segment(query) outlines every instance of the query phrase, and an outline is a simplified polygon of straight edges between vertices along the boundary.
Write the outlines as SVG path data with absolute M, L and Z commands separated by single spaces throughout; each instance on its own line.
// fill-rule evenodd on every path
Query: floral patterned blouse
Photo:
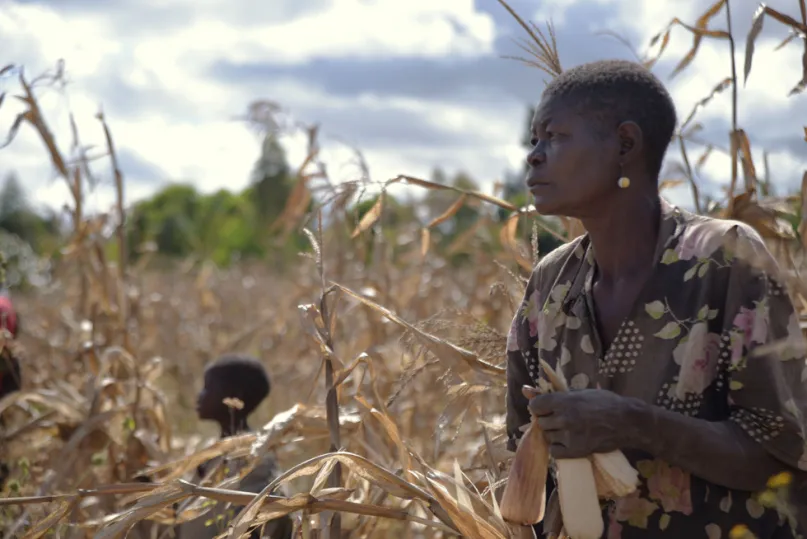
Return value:
M 774 456 L 795 469 L 807 470 L 804 417 L 807 410 L 805 347 L 797 316 L 785 288 L 775 279 L 776 265 L 757 232 L 743 223 L 697 216 L 662 201 L 662 218 L 656 254 L 657 265 L 610 346 L 601 344 L 593 315 L 592 285 L 595 267 L 592 244 L 585 235 L 547 254 L 533 271 L 522 305 L 513 320 L 507 343 L 507 426 L 509 448 L 513 451 L 530 414 L 520 388 L 525 384 L 535 386 L 542 375 L 538 362 L 539 357 L 554 367 L 559 363 L 572 389 L 600 387 L 673 411 L 709 421 L 733 421 Z M 634 495 L 604 503 L 605 537 L 612 539 L 659 537 L 725 539 L 736 526 L 744 526 L 759 539 L 796 536 L 778 512 L 762 505 L 752 493 L 731 490 L 708 482 L 646 454 L 624 450 L 643 480 Z

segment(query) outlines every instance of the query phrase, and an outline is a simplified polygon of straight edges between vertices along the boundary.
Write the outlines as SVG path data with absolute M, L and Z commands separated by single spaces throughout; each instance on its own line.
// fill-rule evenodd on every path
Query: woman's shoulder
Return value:
M 712 217 L 685 213 L 681 231 L 673 248 L 676 260 L 700 260 L 712 258 L 723 258 L 734 264 L 749 264 L 764 272 L 769 273 L 777 271 L 777 265 L 763 238 L 757 230 L 747 223 L 737 220 Z
M 587 241 L 587 235 L 582 235 L 557 247 L 541 257 L 532 272 L 532 280 L 536 280 L 539 276 L 545 279 L 557 274 L 571 262 L 576 263 L 578 260 L 581 264 L 585 255 Z

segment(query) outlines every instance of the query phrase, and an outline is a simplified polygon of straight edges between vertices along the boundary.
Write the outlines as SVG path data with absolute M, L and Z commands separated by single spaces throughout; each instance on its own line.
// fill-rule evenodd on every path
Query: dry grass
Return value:
M 275 227 L 287 233 L 312 222 L 304 210 L 314 195 L 335 220 L 326 230 L 309 230 L 314 256 L 302 258 L 293 278 L 268 274 L 259 264 L 223 270 L 191 263 L 171 270 L 154 270 L 147 256 L 134 266 L 123 256 L 106 260 L 104 246 L 116 243 L 118 254 L 127 252 L 120 224 L 125 211 L 123 174 L 117 166 L 112 135 L 104 122 L 110 160 L 119 195 L 117 215 L 87 217 L 82 210 L 83 185 L 91 180 L 86 154 L 71 160 L 59 153 L 37 103 L 34 86 L 60 80 L 62 70 L 30 82 L 21 76 L 22 98 L 29 106 L 11 131 L 26 121 L 39 132 L 56 170 L 72 189 L 74 235 L 53 285 L 21 300 L 26 390 L 0 402 L 10 425 L 0 438 L 0 453 L 13 465 L 12 478 L 0 503 L 0 525 L 9 537 L 119 537 L 143 518 L 167 524 L 192 518 L 206 507 L 200 502 L 175 515 L 169 508 L 197 497 L 248 505 L 223 536 L 240 537 L 249 525 L 289 512 L 305 538 L 348 531 L 351 537 L 435 537 L 506 538 L 512 534 L 501 518 L 492 490 L 502 482 L 510 455 L 503 446 L 504 334 L 524 287 L 523 277 L 534 262 L 534 248 L 516 233 L 518 223 L 534 214 L 484 193 L 458 191 L 456 201 L 429 226 L 440 224 L 471 199 L 509 210 L 512 216 L 499 229 L 504 251 L 493 255 L 474 249 L 473 236 L 460 237 L 448 251 L 467 250 L 474 262 L 457 272 L 430 248 L 430 228 L 401 230 L 409 239 L 395 250 L 376 241 L 373 262 L 364 265 L 367 230 L 384 224 L 384 198 L 357 224 L 345 210 L 347 203 L 371 183 L 368 178 L 342 185 L 331 184 L 319 160 L 316 128 L 308 128 L 311 151 L 300 167 L 298 184 Z M 777 200 L 765 198 L 744 131 L 737 125 L 735 120 L 727 151 L 733 158 L 731 184 L 720 216 L 744 220 L 758 228 L 786 269 L 795 299 L 807 311 L 803 272 L 807 217 L 807 172 L 801 194 Z M 274 380 L 274 393 L 253 420 L 264 426 L 256 432 L 205 446 L 191 409 L 203 365 L 219 353 L 247 351 L 262 358 Z M 208 485 L 193 485 L 181 480 L 199 463 L 218 454 L 247 457 L 248 468 L 267 450 L 275 450 L 286 472 L 258 496 L 231 490 L 235 477 Z M 533 41 L 522 42 L 523 61 L 554 75 L 560 71 L 554 32 L 521 21 Z M 687 146 L 697 144 L 696 110 L 683 122 L 678 137 L 682 174 L 690 184 L 696 206 L 703 211 L 697 184 L 697 169 L 715 148 L 708 147 L 692 167 Z M 725 39 L 733 51 L 734 37 L 729 30 L 709 30 L 709 21 L 731 7 L 720 0 L 692 26 L 674 19 L 694 34 L 693 48 L 676 70 L 686 69 L 702 39 Z M 767 8 L 759 12 L 747 43 L 746 78 L 750 68 L 754 40 L 765 16 L 789 26 L 804 40 L 807 12 L 799 0 L 801 22 Z M 284 124 L 280 107 L 264 102 L 252 105 L 249 118 L 263 129 L 299 128 Z M 428 189 L 451 189 L 403 175 L 380 186 L 404 182 Z M 266 496 L 271 487 L 287 483 L 294 495 L 287 499 Z M 563 219 L 561 236 L 571 238 L 582 232 L 579 223 Z M 735 68 L 732 80 L 716 81 L 715 94 L 738 86 Z M 798 234 L 781 219 L 788 214 L 802 216 Z M 669 26 L 654 42 L 662 52 L 669 40 Z M 802 90 L 807 79 L 807 51 L 801 82 L 794 91 Z M 150 476 L 154 483 L 134 482 L 138 473 Z M 658 58 L 643 57 L 650 67 Z

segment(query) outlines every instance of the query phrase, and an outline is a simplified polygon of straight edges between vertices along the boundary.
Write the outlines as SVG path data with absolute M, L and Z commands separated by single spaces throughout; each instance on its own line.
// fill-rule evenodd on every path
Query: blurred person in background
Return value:
M 5 397 L 17 391 L 21 388 L 22 381 L 20 363 L 14 342 L 18 334 L 18 324 L 17 315 L 10 298 L 7 289 L 3 288 L 0 291 L 0 402 Z M 0 490 L 3 486 L 10 472 L 8 465 L 0 460 Z M 4 429 L 5 425 L 2 412 L 0 410 L 0 429 Z
M 204 385 L 197 398 L 196 412 L 200 420 L 215 422 L 219 427 L 221 439 L 251 432 L 248 418 L 269 395 L 271 390 L 270 378 L 264 366 L 254 357 L 236 354 L 226 354 L 213 361 L 206 369 L 204 375 Z M 221 502 L 199 518 L 177 526 L 177 538 L 182 539 L 215 537 L 243 507 L 226 505 Z M 281 473 L 272 452 L 268 452 L 261 459 L 255 468 L 243 478 L 235 489 L 246 492 L 259 493 Z M 192 481 L 195 485 L 214 474 L 233 475 L 244 463 L 242 459 L 231 460 L 216 457 L 200 465 Z M 283 516 L 268 522 L 251 533 L 250 539 L 265 537 L 276 539 L 290 539 L 293 528 L 291 517 Z M 284 485 L 273 491 L 274 495 L 288 496 Z

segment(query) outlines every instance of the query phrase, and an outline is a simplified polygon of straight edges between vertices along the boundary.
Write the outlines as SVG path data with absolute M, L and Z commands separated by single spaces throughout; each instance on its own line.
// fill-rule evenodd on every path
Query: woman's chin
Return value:
M 555 216 L 562 215 L 561 208 L 557 203 L 557 201 L 547 196 L 542 196 L 534 196 L 533 200 L 533 204 L 537 212 L 542 215 Z

